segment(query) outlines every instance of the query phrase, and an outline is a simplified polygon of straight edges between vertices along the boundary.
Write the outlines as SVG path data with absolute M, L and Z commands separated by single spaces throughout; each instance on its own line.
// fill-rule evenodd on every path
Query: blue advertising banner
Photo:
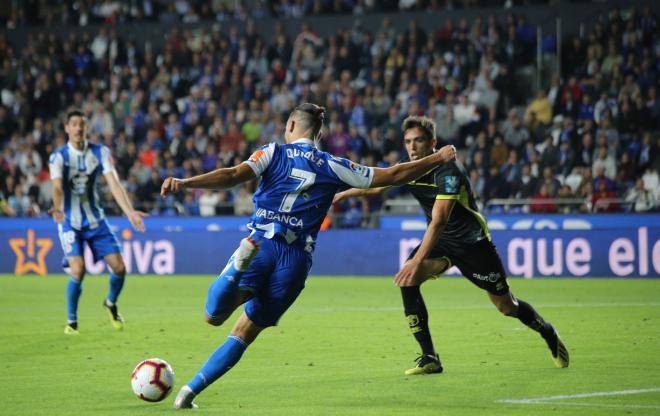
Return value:
M 660 215 L 544 216 L 524 215 L 520 216 L 489 216 L 493 239 L 510 276 L 639 277 L 660 277 Z M 128 222 L 122 218 L 111 218 L 110 223 L 120 242 L 129 274 L 218 274 L 242 237 L 247 235 L 245 217 L 219 217 L 215 218 L 150 218 L 146 220 L 147 232 L 143 234 L 132 231 Z M 333 230 L 320 233 L 311 274 L 322 275 L 393 275 L 422 238 L 424 227 L 419 228 L 418 217 L 385 217 L 380 230 Z M 0 273 L 37 274 L 61 273 L 62 252 L 55 226 L 50 219 L 14 219 L 2 218 L 0 222 Z M 90 251 L 86 249 L 85 256 L 89 274 L 107 273 L 103 262 L 94 264 Z M 460 273 L 454 269 L 450 273 Z
M 513 214 L 509 215 L 486 215 L 490 231 L 511 230 L 583 230 L 633 228 L 650 225 L 657 225 L 660 220 L 660 214 L 637 214 L 633 215 L 611 214 L 554 215 Z M 421 216 L 381 216 L 380 228 L 387 230 L 424 230 L 426 226 L 425 217 Z

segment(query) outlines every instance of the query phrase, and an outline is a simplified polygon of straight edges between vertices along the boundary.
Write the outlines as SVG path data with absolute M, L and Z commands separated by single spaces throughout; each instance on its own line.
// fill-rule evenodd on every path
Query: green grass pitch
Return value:
M 406 327 L 398 291 L 389 278 L 310 278 L 301 296 L 276 328 L 267 329 L 245 354 L 241 362 L 197 399 L 199 415 L 551 415 L 656 415 L 660 413 L 660 280 L 554 279 L 510 280 L 514 293 L 536 306 L 542 315 L 557 326 L 571 353 L 571 368 L 556 369 L 541 338 L 514 319 L 501 317 L 483 293 L 464 279 L 446 278 L 423 285 L 434 340 L 445 365 L 444 375 L 405 377 L 402 372 L 412 364 L 418 348 Z M 230 325 L 214 328 L 202 322 L 203 306 L 210 277 L 130 277 L 119 303 L 127 322 L 125 332 L 114 332 L 100 304 L 107 290 L 107 278 L 87 277 L 79 310 L 81 336 L 64 336 L 65 277 L 0 276 L 0 383 L 2 394 L 1 415 L 171 415 L 173 395 L 161 403 L 149 404 L 134 397 L 130 387 L 130 372 L 140 360 L 152 357 L 164 358 L 174 367 L 178 388 L 189 379 L 227 335 Z M 509 403 L 501 401 L 532 399 L 522 403 Z

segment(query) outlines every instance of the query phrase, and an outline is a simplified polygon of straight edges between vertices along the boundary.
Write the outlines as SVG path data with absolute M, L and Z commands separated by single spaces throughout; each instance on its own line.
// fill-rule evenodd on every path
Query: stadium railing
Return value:
M 510 199 L 496 198 L 488 201 L 484 204 L 478 202 L 479 208 L 488 214 L 545 213 L 556 213 L 560 214 L 575 213 L 627 213 L 634 212 L 635 201 L 630 201 L 620 198 L 605 198 L 597 200 L 594 205 L 590 199 L 580 198 L 562 198 L 546 199 L 524 198 Z M 419 216 L 424 214 L 416 199 L 404 197 L 385 200 L 381 209 L 370 213 L 348 214 L 341 212 L 333 212 L 329 214 L 332 221 L 330 228 L 379 228 L 380 217 L 388 215 L 404 215 Z M 223 216 L 250 215 L 248 214 L 234 214 L 234 202 L 224 201 L 215 204 L 217 215 Z M 191 216 L 182 202 L 176 201 L 172 207 L 176 212 L 175 216 Z M 137 202 L 135 208 L 148 211 L 154 209 L 163 209 L 167 207 Z M 111 215 L 121 215 L 112 204 L 105 207 Z M 553 207 L 552 210 L 542 210 L 535 211 L 530 208 L 535 204 L 540 206 Z M 653 211 L 657 211 L 660 207 L 656 207 Z
M 605 213 L 625 213 L 634 211 L 635 201 L 630 201 L 620 198 L 601 198 L 594 203 L 588 198 L 558 198 L 546 199 L 524 198 L 496 198 L 488 201 L 480 207 L 486 214 L 543 213 L 548 214 Z M 382 215 L 424 215 L 417 201 L 412 198 L 396 198 L 384 201 L 381 210 L 369 213 L 363 213 L 359 216 L 342 213 L 331 213 L 332 224 L 330 228 L 378 228 Z M 537 204 L 539 208 L 536 212 L 531 208 Z
M 544 207 L 553 207 L 556 211 L 561 213 L 563 209 L 568 208 L 570 212 L 602 212 L 609 209 L 614 206 L 611 210 L 615 212 L 632 212 L 635 201 L 630 201 L 620 198 L 603 198 L 596 201 L 595 204 L 588 198 L 555 198 L 547 199 L 525 198 L 516 199 L 500 198 L 495 198 L 486 202 L 485 209 L 488 212 L 498 211 L 499 212 L 510 212 L 513 207 L 521 207 L 526 212 L 530 212 L 533 205 L 538 205 L 542 213 Z

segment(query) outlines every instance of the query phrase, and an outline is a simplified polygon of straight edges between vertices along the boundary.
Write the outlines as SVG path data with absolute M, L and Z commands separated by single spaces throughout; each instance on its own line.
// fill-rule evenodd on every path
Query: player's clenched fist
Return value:
M 55 222 L 55 223 L 59 224 L 63 222 L 65 218 L 63 211 L 53 208 L 51 208 L 48 212 L 52 217 Z
M 439 152 L 442 156 L 444 161 L 444 163 L 450 162 L 456 159 L 456 148 L 452 145 L 447 145 L 442 147 L 439 151 Z
M 184 188 L 183 180 L 177 178 L 169 177 L 165 179 L 161 188 L 161 196 L 165 196 L 169 194 L 178 192 Z

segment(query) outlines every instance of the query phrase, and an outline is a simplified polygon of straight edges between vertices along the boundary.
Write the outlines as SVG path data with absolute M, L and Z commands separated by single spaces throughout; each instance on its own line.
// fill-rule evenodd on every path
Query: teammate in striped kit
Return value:
M 50 176 L 53 186 L 53 207 L 50 212 L 58 227 L 59 236 L 70 277 L 67 287 L 67 299 L 68 317 L 64 332 L 70 335 L 78 334 L 77 306 L 82 290 L 82 283 L 85 273 L 85 267 L 82 244 L 86 241 L 91 250 L 95 261 L 103 259 L 111 269 L 109 293 L 103 304 L 110 316 L 113 327 L 118 330 L 123 329 L 124 322 L 117 309 L 117 299 L 124 285 L 126 269 L 120 250 L 119 242 L 107 223 L 100 201 L 97 190 L 98 181 L 101 175 L 105 178 L 114 198 L 136 231 L 144 232 L 143 218 L 148 214 L 134 210 L 130 201 L 116 174 L 109 149 L 103 145 L 88 143 L 86 135 L 86 120 L 82 111 L 74 110 L 66 114 L 65 131 L 68 136 L 68 143 L 51 154 L 49 161 Z

